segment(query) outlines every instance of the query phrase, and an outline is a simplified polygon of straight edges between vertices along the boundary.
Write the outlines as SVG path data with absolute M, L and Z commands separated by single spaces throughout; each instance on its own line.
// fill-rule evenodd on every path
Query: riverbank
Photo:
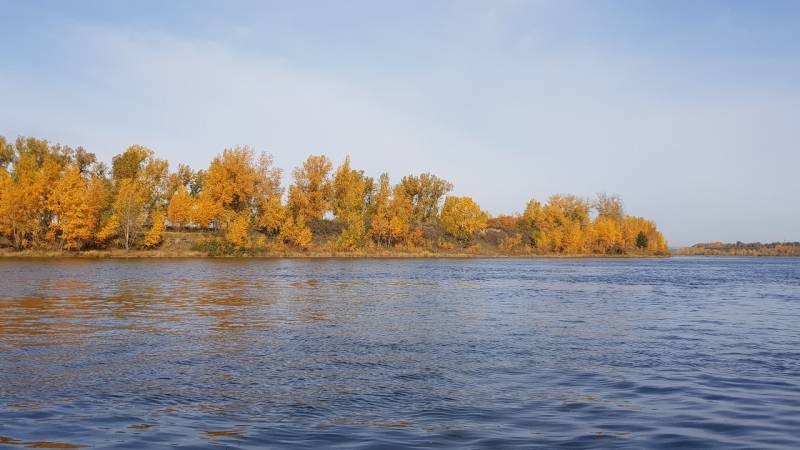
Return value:
M 203 258 L 230 258 L 265 259 L 296 258 L 319 259 L 333 258 L 348 259 L 504 259 L 614 259 L 669 258 L 671 255 L 613 255 L 591 254 L 523 254 L 476 253 L 454 252 L 447 253 L 421 252 L 380 251 L 371 252 L 359 251 L 352 252 L 322 251 L 290 251 L 273 253 L 214 255 L 197 251 L 126 250 L 120 249 L 112 250 L 62 251 L 32 250 L 14 251 L 0 250 L 0 258 L 9 259 L 70 258 L 95 259 L 116 259 Z
M 88 258 L 193 258 L 220 257 L 267 258 L 480 258 L 645 258 L 660 257 L 639 252 L 620 254 L 597 254 L 581 253 L 577 254 L 541 253 L 530 247 L 519 247 L 509 250 L 498 245 L 499 239 L 490 239 L 487 233 L 477 236 L 469 245 L 453 240 L 439 240 L 439 245 L 383 247 L 374 245 L 355 249 L 341 249 L 336 244 L 338 232 L 316 233 L 315 240 L 309 248 L 303 249 L 273 241 L 259 242 L 259 235 L 253 235 L 251 240 L 255 245 L 243 249 L 237 248 L 208 232 L 169 231 L 164 233 L 162 244 L 153 249 L 125 249 L 116 247 L 103 249 L 89 249 L 78 251 L 67 251 L 56 248 L 33 248 L 16 251 L 8 246 L 0 246 L 0 258 L 60 258 L 65 257 Z

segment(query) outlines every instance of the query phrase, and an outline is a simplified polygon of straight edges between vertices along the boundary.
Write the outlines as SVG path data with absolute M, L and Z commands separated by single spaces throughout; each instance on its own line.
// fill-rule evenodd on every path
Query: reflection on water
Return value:
M 676 258 L 668 260 L 149 260 L 0 260 L 0 447 L 66 448 L 223 447 L 227 448 L 294 447 L 487 447 L 520 448 L 566 446 L 578 448 L 797 448 L 800 433 L 800 259 Z

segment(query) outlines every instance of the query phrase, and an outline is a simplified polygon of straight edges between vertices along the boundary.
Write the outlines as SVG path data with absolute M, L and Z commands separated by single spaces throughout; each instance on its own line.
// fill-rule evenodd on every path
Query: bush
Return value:
M 153 223 L 151 228 L 145 236 L 143 244 L 145 248 L 154 248 L 161 244 L 163 238 L 163 234 L 165 230 L 164 216 L 160 213 L 156 213 L 153 219 Z
M 192 246 L 192 250 L 205 253 L 209 256 L 230 256 L 241 255 L 245 253 L 242 249 L 237 248 L 235 244 L 224 239 L 212 238 L 207 238 L 205 239 L 201 239 L 195 242 Z
M 523 237 L 521 233 L 517 233 L 503 239 L 500 243 L 499 247 L 502 251 L 510 253 L 516 252 L 523 249 Z

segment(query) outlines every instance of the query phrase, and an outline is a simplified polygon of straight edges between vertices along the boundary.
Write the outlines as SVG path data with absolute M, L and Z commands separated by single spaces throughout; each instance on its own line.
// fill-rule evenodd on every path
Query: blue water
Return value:
M 800 449 L 800 258 L 674 258 L 637 260 L 85 260 L 0 260 L 0 448 L 40 447 L 145 448 L 545 448 L 761 448 Z

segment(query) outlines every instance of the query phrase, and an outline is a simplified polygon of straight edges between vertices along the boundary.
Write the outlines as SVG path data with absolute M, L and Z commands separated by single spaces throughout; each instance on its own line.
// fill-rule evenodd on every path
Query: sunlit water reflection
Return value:
M 64 448 L 224 447 L 229 448 L 329 447 L 335 445 L 359 448 L 419 447 L 722 448 L 798 448 L 800 436 L 800 259 L 675 258 L 642 260 L 0 260 L 0 447 L 46 446 Z

